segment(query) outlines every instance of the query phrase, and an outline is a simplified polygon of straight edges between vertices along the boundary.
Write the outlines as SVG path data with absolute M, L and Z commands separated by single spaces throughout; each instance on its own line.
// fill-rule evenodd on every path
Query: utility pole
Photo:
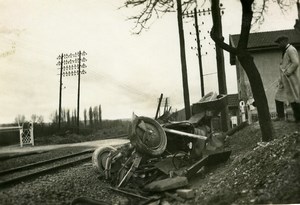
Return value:
M 186 59 L 185 48 L 184 33 L 183 28 L 181 0 L 177 0 L 177 15 L 178 25 L 179 35 L 180 47 L 181 63 L 182 71 L 183 91 L 184 97 L 185 111 L 186 119 L 189 119 L 191 116 L 190 102 L 189 95 L 188 79 L 187 74 L 187 66 Z
M 226 76 L 224 62 L 224 58 L 223 49 L 217 45 L 216 46 L 216 52 L 217 68 L 219 92 L 219 94 L 227 94 Z M 211 3 L 212 8 L 217 12 L 213 13 L 212 12 L 212 17 L 214 24 L 214 31 L 219 39 L 223 38 L 221 17 L 220 6 L 219 0 L 212 0 Z M 228 109 L 227 105 L 226 107 L 221 113 L 221 117 L 222 131 L 226 132 L 227 131 L 229 127 Z
M 223 51 L 220 47 L 216 45 L 216 54 L 217 68 L 218 82 L 219 94 L 227 94 L 226 77 L 225 73 L 224 58 Z M 201 15 L 201 12 L 204 16 L 206 14 L 210 15 L 211 14 L 211 10 L 209 9 L 201 11 L 197 11 L 195 7 L 192 17 L 194 14 L 195 20 L 195 25 L 197 38 L 196 40 L 197 42 L 198 56 L 200 73 L 201 89 L 203 95 L 204 95 L 204 90 L 202 90 L 203 87 L 204 89 L 203 74 L 202 64 L 201 53 L 201 49 L 199 33 L 198 25 L 197 14 Z M 212 8 L 216 8 L 217 10 L 216 14 L 212 13 L 212 16 L 215 27 L 214 28 L 219 38 L 223 38 L 222 34 L 221 13 L 221 9 L 223 15 L 223 9 L 225 8 L 220 8 L 219 5 L 219 0 L 212 0 L 211 2 Z M 229 126 L 228 113 L 228 108 L 226 105 L 226 107 L 221 113 L 222 131 L 227 131 Z M 190 17 L 188 13 L 187 12 L 187 16 Z
M 61 106 L 62 102 L 61 104 L 62 96 L 62 78 L 63 62 L 63 52 L 61 55 L 60 61 L 61 59 L 60 66 L 60 79 L 59 94 L 59 123 L 58 128 L 60 131 L 61 125 Z
M 79 51 L 79 56 L 78 71 L 78 89 L 77 104 L 77 133 L 79 134 L 80 119 L 79 118 L 80 114 L 79 116 L 80 110 L 80 76 L 81 72 L 80 74 L 81 60 L 81 51 Z
M 79 128 L 80 122 L 79 118 L 80 106 L 80 84 L 81 74 L 86 74 L 86 71 L 83 69 L 87 67 L 84 62 L 88 60 L 84 57 L 87 53 L 85 51 L 81 52 L 81 51 L 77 52 L 68 54 L 62 54 L 56 59 L 60 59 L 60 61 L 56 64 L 61 66 L 60 67 L 60 89 L 59 110 L 59 128 L 61 127 L 60 123 L 61 115 L 61 99 L 62 81 L 62 77 L 74 76 L 78 75 L 78 86 L 77 107 L 77 118 L 76 116 L 77 121 L 76 123 L 77 125 L 77 131 L 79 134 Z M 76 115 L 76 111 L 75 114 Z
M 196 6 L 194 10 L 195 26 L 197 42 L 198 59 L 199 64 L 200 76 L 200 81 L 201 93 L 201 97 L 203 97 L 205 95 L 204 86 L 203 72 L 202 63 L 202 57 L 201 50 L 200 39 L 198 23 L 197 12 Z
M 203 9 L 203 11 L 199 10 L 197 12 L 197 8 L 195 7 L 193 11 L 189 12 L 188 11 L 182 15 L 188 17 L 193 17 L 195 23 L 194 23 L 196 38 L 195 40 L 197 44 L 197 48 L 196 46 L 197 52 L 199 66 L 200 80 L 201 97 L 203 97 L 205 94 L 204 78 L 202 62 L 202 58 L 201 43 L 199 26 L 197 14 L 198 15 L 200 16 L 202 14 L 204 17 L 207 13 L 207 15 L 210 15 L 210 11 L 209 9 L 207 10 Z M 191 47 L 191 49 L 196 49 L 193 47 Z M 193 35 L 191 31 L 190 33 L 192 35 Z M 204 24 L 204 22 L 201 23 Z M 203 38 L 206 39 L 206 37 Z M 206 53 L 207 55 L 207 52 Z

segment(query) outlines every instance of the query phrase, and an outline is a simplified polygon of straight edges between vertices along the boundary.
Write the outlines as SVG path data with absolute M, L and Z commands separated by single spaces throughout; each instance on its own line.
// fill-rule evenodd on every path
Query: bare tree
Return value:
M 39 117 L 35 114 L 32 114 L 31 116 L 31 120 L 33 123 L 37 123 L 36 122 L 38 118 Z
M 70 111 L 71 110 L 67 109 L 67 114 L 66 112 L 67 117 L 66 115 L 67 121 L 67 125 L 70 126 L 71 124 L 71 120 Z
M 62 123 L 66 122 L 66 111 L 67 113 L 66 108 L 63 108 L 61 118 L 61 122 L 64 122 Z
M 96 105 L 93 109 L 93 113 L 94 125 L 97 125 L 98 123 L 98 109 Z
M 101 126 L 102 120 L 102 112 L 101 105 L 99 105 L 98 109 L 99 109 L 98 113 L 99 117 L 99 122 Z
M 88 110 L 84 109 L 84 124 L 86 128 L 87 122 L 87 111 Z
M 35 121 L 39 124 L 43 124 L 44 122 L 44 117 L 41 115 L 37 117 L 37 121 Z
M 247 50 L 247 47 L 253 14 L 252 8 L 254 0 L 240 0 L 242 7 L 242 22 L 240 35 L 239 42 L 237 48 L 230 46 L 223 41 L 223 37 L 218 35 L 215 28 L 221 23 L 218 18 L 219 12 L 219 0 L 212 0 L 212 4 L 213 26 L 211 33 L 211 38 L 215 41 L 216 45 L 233 54 L 237 56 L 238 59 L 246 73 L 249 80 L 254 99 L 256 103 L 262 135 L 262 141 L 269 141 L 273 139 L 273 132 L 270 114 L 267 100 L 262 80 L 258 70 L 251 55 Z M 258 18 L 254 19 L 255 21 L 259 21 L 259 15 Z
M 89 109 L 89 123 L 92 128 L 93 126 L 93 111 L 91 106 Z
M 26 120 L 25 116 L 23 115 L 18 115 L 15 119 L 15 123 L 19 124 L 23 124 Z
M 219 0 L 211 0 L 212 4 L 213 26 L 211 33 L 211 38 L 215 41 L 216 45 L 233 54 L 236 55 L 246 74 L 249 80 L 250 85 L 258 112 L 259 122 L 261 128 L 262 136 L 262 141 L 269 141 L 273 139 L 273 131 L 269 109 L 267 99 L 264 88 L 262 80 L 259 72 L 255 64 L 252 56 L 247 50 L 248 41 L 251 27 L 256 23 L 261 23 L 264 19 L 264 14 L 267 10 L 267 4 L 268 0 L 260 1 L 259 2 L 252 0 L 240 0 L 242 7 L 242 22 L 240 36 L 237 48 L 235 48 L 225 43 L 223 37 L 219 37 L 215 29 L 217 25 L 221 23 L 218 19 L 219 11 Z M 277 0 L 278 4 L 282 10 L 285 10 L 289 4 L 283 0 Z
M 59 118 L 58 114 L 57 109 L 55 112 L 51 114 L 50 118 L 52 119 L 52 123 L 57 123 L 60 121 L 58 120 Z
M 72 125 L 76 125 L 77 117 L 77 112 L 75 108 L 73 111 L 72 121 Z

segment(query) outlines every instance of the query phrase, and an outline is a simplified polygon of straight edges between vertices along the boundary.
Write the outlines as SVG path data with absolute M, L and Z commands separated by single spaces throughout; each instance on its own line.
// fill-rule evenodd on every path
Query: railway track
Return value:
M 52 172 L 60 169 L 68 167 L 91 160 L 92 153 L 95 149 L 89 149 L 80 152 L 63 156 L 48 160 L 46 160 L 30 164 L 1 171 L 0 172 L 0 189 L 10 185 L 19 183 L 23 181 L 37 177 L 46 173 Z

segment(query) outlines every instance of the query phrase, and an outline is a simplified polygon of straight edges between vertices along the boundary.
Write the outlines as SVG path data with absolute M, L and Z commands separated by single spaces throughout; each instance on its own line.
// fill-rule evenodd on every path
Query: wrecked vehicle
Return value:
M 140 193 L 151 192 L 159 192 L 179 188 L 188 185 L 188 181 L 196 175 L 204 166 L 217 164 L 221 162 L 225 162 L 230 157 L 231 151 L 225 151 L 221 148 L 225 137 L 223 133 L 215 132 L 212 127 L 212 118 L 217 116 L 227 104 L 227 96 L 223 95 L 218 96 L 212 92 L 208 94 L 197 103 L 193 104 L 192 109 L 192 116 L 188 121 L 173 122 L 166 120 L 159 119 L 155 120 L 148 117 L 134 115 L 129 133 L 130 142 L 118 148 L 110 147 L 99 148 L 94 151 L 92 159 L 94 169 L 103 177 L 111 182 L 112 190 L 118 191 L 127 194 L 144 199 L 144 196 L 127 191 L 134 190 Z

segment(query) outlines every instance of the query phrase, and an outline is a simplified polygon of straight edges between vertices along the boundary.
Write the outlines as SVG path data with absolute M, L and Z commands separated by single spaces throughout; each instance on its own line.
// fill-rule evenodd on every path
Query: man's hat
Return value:
M 284 40 L 288 40 L 288 37 L 284 35 L 277 37 L 277 39 L 273 42 L 278 43 Z

